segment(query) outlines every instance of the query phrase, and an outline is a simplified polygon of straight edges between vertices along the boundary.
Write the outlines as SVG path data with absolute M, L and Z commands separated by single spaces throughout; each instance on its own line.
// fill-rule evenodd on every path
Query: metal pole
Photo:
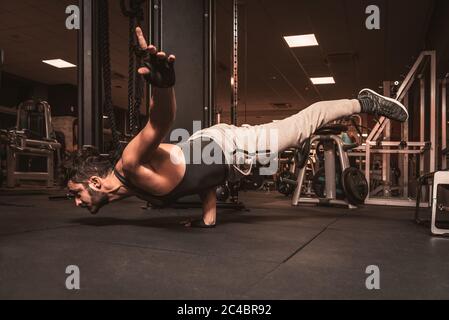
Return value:
M 406 92 L 408 92 L 410 88 L 414 81 L 416 72 L 417 72 L 419 67 L 425 56 L 430 54 L 429 52 L 425 51 L 420 54 L 420 55 L 414 64 L 398 90 L 396 99 L 401 101 Z
M 158 50 L 162 51 L 162 0 L 150 0 L 148 7 L 148 38 L 150 43 L 158 48 Z M 147 85 L 147 109 L 147 115 L 148 119 L 150 115 L 149 112 L 149 108 L 151 100 L 153 93 L 153 88 L 151 85 Z
M 158 35 L 159 39 L 159 46 L 161 51 L 163 51 L 164 46 L 163 45 L 163 0 L 159 0 L 159 9 L 158 13 L 159 23 L 158 25 L 159 29 Z
M 214 0 L 204 0 L 204 29 L 203 46 L 204 64 L 203 87 L 204 94 L 203 101 L 203 126 L 207 127 L 211 126 L 213 122 L 214 107 L 214 78 L 214 39 Z
M 163 9 L 162 4 L 162 0 L 151 0 L 150 3 L 151 3 L 150 7 L 151 21 L 150 25 L 151 29 L 150 35 L 150 39 L 153 45 L 157 47 L 158 51 L 163 51 L 162 32 L 162 13 Z
M 391 196 L 391 189 L 389 184 L 390 178 L 390 162 L 391 156 L 388 154 L 383 154 L 382 159 L 383 163 L 382 168 L 382 179 L 384 186 L 383 195 L 387 197 Z M 391 123 L 389 120 L 385 128 L 383 141 L 390 141 L 391 135 Z M 391 81 L 384 81 L 383 84 L 384 92 L 384 96 L 391 97 Z M 390 149 L 388 146 L 386 149 Z
M 215 93 L 215 76 L 216 68 L 215 70 L 216 56 L 216 8 L 214 0 L 209 0 L 209 50 L 208 54 L 209 60 L 209 126 L 214 125 L 215 113 L 215 104 L 216 100 Z
M 233 0 L 233 51 L 232 60 L 233 68 L 232 83 L 231 81 L 232 87 L 232 92 L 231 115 L 231 122 L 234 126 L 238 124 L 237 120 L 238 104 L 238 87 L 239 83 L 238 74 L 238 0 Z
M 447 90 L 448 78 L 448 74 L 445 79 L 442 82 L 441 93 L 442 97 L 441 108 L 442 108 L 441 113 L 442 117 L 441 121 L 442 131 L 442 150 L 445 150 L 447 147 Z M 446 170 L 447 168 L 447 153 L 443 153 L 442 156 L 442 165 L 441 163 L 442 170 Z
M 409 89 L 413 83 L 417 72 L 419 67 L 423 60 L 426 55 L 430 55 L 432 53 L 424 50 L 420 55 L 410 70 L 403 82 L 398 90 L 396 98 L 398 100 L 402 100 L 404 95 Z M 382 124 L 386 121 L 390 121 L 384 117 L 380 117 L 379 123 L 376 124 L 366 140 L 371 141 L 375 141 L 380 134 L 379 131 L 383 131 L 384 125 L 382 128 Z
M 325 181 L 326 199 L 331 200 L 336 199 L 336 177 L 335 154 L 335 146 L 333 140 L 328 140 L 324 142 L 325 152 L 324 150 L 325 166 L 325 177 L 326 177 Z M 341 170 L 344 170 L 343 166 Z
M 437 119 L 437 102 L 436 104 L 437 96 L 436 73 L 436 52 L 432 50 L 431 55 L 431 72 L 430 81 L 431 81 L 430 88 L 430 109 L 431 107 L 430 116 L 431 116 L 430 123 L 430 137 L 431 143 L 430 166 L 430 172 L 435 172 L 438 165 L 438 159 L 437 154 L 438 150 L 437 141 L 438 143 L 437 125 L 436 127 Z
M 366 200 L 368 200 L 370 198 L 371 186 L 371 169 L 370 171 L 371 161 L 370 144 L 369 142 L 371 141 L 366 141 L 366 147 L 365 145 L 366 150 L 365 163 L 365 176 L 367 180 L 369 188 L 369 190 L 368 195 Z
M 79 146 L 86 145 L 92 145 L 98 147 L 101 151 L 102 131 L 102 115 L 100 93 L 98 50 L 98 15 L 99 11 L 97 7 L 98 3 L 93 0 L 80 0 L 81 28 L 78 33 L 78 84 L 79 124 L 78 126 Z
M 424 79 L 420 79 L 420 142 L 423 143 L 425 142 L 425 90 L 425 81 Z M 420 175 L 423 175 L 425 166 L 424 167 L 424 162 L 425 158 L 423 153 L 420 156 Z
M 402 172 L 403 182 L 403 196 L 408 198 L 409 194 L 408 186 L 409 180 L 409 155 L 404 153 L 403 158 Z M 409 126 L 408 122 L 402 124 L 401 140 L 404 141 L 409 142 Z M 409 93 L 407 92 L 404 97 L 404 103 L 405 107 L 409 110 Z
M 100 152 L 104 152 L 103 147 L 104 134 L 103 129 L 103 104 L 104 98 L 103 93 L 102 74 L 100 56 L 99 43 L 100 11 L 98 1 L 93 1 L 92 9 L 93 7 L 92 22 L 93 26 L 92 41 L 92 57 L 93 63 L 92 65 L 93 69 L 92 73 L 93 103 L 92 107 L 93 121 L 93 127 L 91 130 L 94 137 L 94 144 Z
M 89 129 L 93 127 L 92 120 L 92 116 L 91 112 L 92 108 L 92 28 L 92 0 L 80 0 L 80 17 L 82 22 L 78 34 L 78 94 L 79 106 L 78 115 L 79 119 L 78 126 L 79 131 L 78 135 L 79 149 L 84 145 L 93 145 L 93 141 L 91 133 Z
M 210 41 L 210 15 L 209 17 L 210 9 L 210 0 L 203 0 L 204 11 L 203 30 L 203 86 L 203 116 L 202 127 L 210 127 L 210 118 L 209 120 L 210 106 L 209 102 L 210 98 L 210 85 L 209 87 L 210 79 L 210 57 L 209 53 Z

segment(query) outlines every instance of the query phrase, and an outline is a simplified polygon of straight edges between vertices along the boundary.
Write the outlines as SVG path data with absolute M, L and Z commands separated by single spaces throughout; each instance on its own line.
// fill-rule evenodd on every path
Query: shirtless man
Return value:
M 170 130 L 176 114 L 174 56 L 158 51 L 155 46 L 147 44 L 141 29 L 137 27 L 136 32 L 141 48 L 148 51 L 149 57 L 138 71 L 155 89 L 150 109 L 150 119 L 144 128 L 127 146 L 118 162 L 112 167 L 110 163 L 97 157 L 90 157 L 80 162 L 68 183 L 69 192 L 75 197 L 75 205 L 87 208 L 92 214 L 96 214 L 103 205 L 132 196 L 137 196 L 154 204 L 164 206 L 185 195 L 198 194 L 202 200 L 203 216 L 199 221 L 194 221 L 190 225 L 196 227 L 214 227 L 216 222 L 216 187 L 241 171 L 238 165 L 233 163 L 233 155 L 238 151 L 245 153 L 269 151 L 271 156 L 288 148 L 298 146 L 321 126 L 345 116 L 361 113 L 368 113 L 403 122 L 408 119 L 408 113 L 405 107 L 396 100 L 382 96 L 369 89 L 362 90 L 357 99 L 318 102 L 292 116 L 280 121 L 263 125 L 239 127 L 221 124 L 197 132 L 187 141 L 180 145 L 161 143 Z M 192 160 L 195 155 L 191 148 L 201 152 L 208 150 L 207 154 L 222 160 L 211 163 L 202 160 L 198 163 Z M 276 143 L 262 148 L 258 142 L 269 140 L 268 135 L 276 131 Z M 195 142 L 200 149 L 194 149 Z

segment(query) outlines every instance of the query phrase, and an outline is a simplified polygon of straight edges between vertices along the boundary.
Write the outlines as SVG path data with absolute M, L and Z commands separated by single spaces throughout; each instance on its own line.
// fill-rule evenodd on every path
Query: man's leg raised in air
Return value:
M 322 101 L 314 104 L 294 115 L 279 121 L 262 125 L 251 126 L 247 127 L 240 127 L 235 130 L 236 139 L 250 145 L 241 146 L 244 150 L 261 151 L 270 150 L 271 154 L 279 152 L 291 147 L 295 147 L 299 146 L 301 142 L 310 137 L 316 130 L 325 125 L 340 118 L 360 113 L 374 114 L 378 116 L 384 116 L 390 119 L 402 122 L 408 120 L 408 113 L 405 107 L 399 102 L 393 99 L 382 96 L 369 89 L 364 89 L 359 94 L 358 99 L 348 100 Z M 277 143 L 273 144 L 273 137 L 277 137 Z

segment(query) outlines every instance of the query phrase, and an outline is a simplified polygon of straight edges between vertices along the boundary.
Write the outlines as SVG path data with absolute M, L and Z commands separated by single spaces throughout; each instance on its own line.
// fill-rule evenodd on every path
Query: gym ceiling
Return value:
M 425 46 L 434 9 L 435 1 L 414 1 L 412 6 L 408 0 L 375 0 L 381 11 L 381 31 L 368 31 L 365 27 L 365 9 L 372 1 L 332 0 L 296 1 L 290 0 L 245 0 L 240 7 L 240 67 L 241 74 L 239 123 L 255 124 L 270 121 L 292 114 L 318 100 L 354 97 L 361 87 L 379 88 L 384 80 L 400 80 L 419 53 Z M 0 46 L 6 50 L 4 71 L 47 84 L 77 83 L 77 69 L 56 69 L 41 63 L 45 59 L 59 58 L 77 64 L 77 34 L 65 28 L 65 7 L 74 4 L 74 0 L 29 0 L 9 1 L 1 0 L 0 5 Z M 229 116 L 232 26 L 232 0 L 217 0 L 217 106 L 223 110 L 224 120 Z M 117 1 L 111 1 L 111 55 L 113 70 L 113 100 L 115 105 L 126 109 L 127 101 L 128 45 L 128 21 L 122 15 Z M 314 33 L 319 43 L 317 47 L 289 49 L 282 36 Z M 310 83 L 309 77 L 333 76 L 337 84 L 314 86 Z M 243 75 L 247 70 L 247 80 Z

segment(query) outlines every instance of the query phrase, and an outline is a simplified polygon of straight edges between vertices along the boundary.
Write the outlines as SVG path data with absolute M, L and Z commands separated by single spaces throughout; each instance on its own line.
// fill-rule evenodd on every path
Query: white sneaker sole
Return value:
M 359 94 L 363 91 L 367 91 L 379 97 L 381 97 L 400 106 L 405 112 L 407 115 L 407 117 L 405 121 L 404 122 L 408 120 L 409 119 L 409 115 L 408 111 L 404 105 L 397 100 L 381 95 L 374 91 L 368 88 L 367 88 L 360 90 Z

